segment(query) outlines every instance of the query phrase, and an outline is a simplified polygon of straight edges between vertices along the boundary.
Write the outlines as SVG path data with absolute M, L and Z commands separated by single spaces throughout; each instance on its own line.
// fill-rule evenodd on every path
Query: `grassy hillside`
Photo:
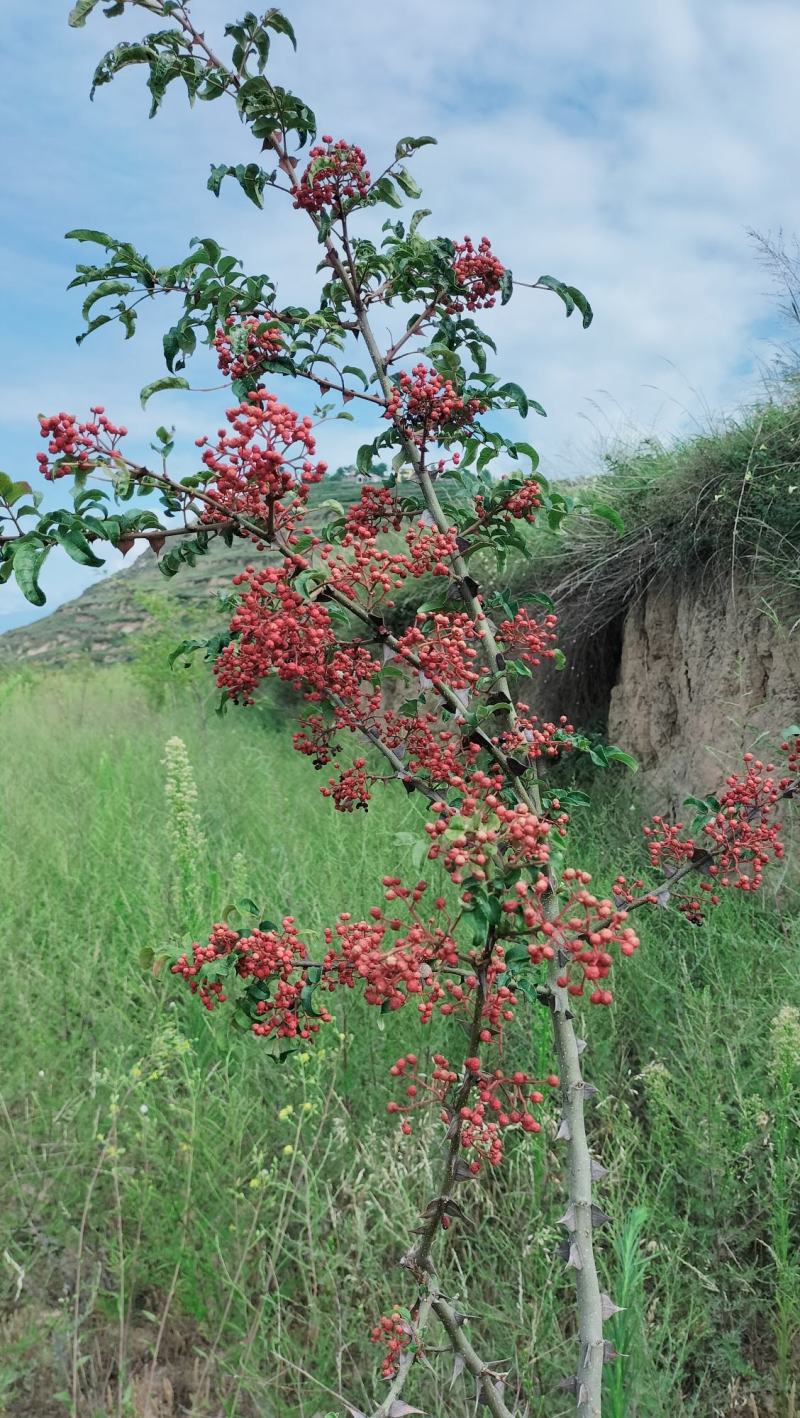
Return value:
M 368 1329 L 385 1306 L 409 1299 L 397 1259 L 432 1187 L 436 1153 L 425 1127 L 403 1141 L 385 1112 L 388 1064 L 414 1029 L 403 1015 L 380 1018 L 354 998 L 336 1003 L 336 1021 L 318 1047 L 278 1068 L 257 1045 L 196 1008 L 169 976 L 155 978 L 138 965 L 142 949 L 208 925 L 231 896 L 252 895 L 273 913 L 291 910 L 312 935 L 344 908 L 366 910 L 384 869 L 413 871 L 399 833 L 414 825 L 415 800 L 388 794 L 366 815 L 338 816 L 317 798 L 318 780 L 269 718 L 244 710 L 217 720 L 202 695 L 171 693 L 158 710 L 121 669 L 7 677 L 0 684 L 0 723 L 6 772 L 0 792 L 5 956 L 3 1027 L 0 1412 L 12 1418 L 172 1418 L 189 1411 L 199 1418 L 307 1418 L 345 1411 L 339 1393 L 366 1409 L 380 1383 Z M 614 1219 L 600 1248 L 605 1286 L 626 1309 L 609 1327 L 621 1357 L 605 1371 L 609 1418 L 788 1417 L 800 1368 L 800 1240 L 797 1087 L 800 1082 L 800 1016 L 780 1009 L 800 1006 L 798 902 L 775 876 L 762 899 L 726 901 L 699 931 L 664 910 L 642 922 L 643 949 L 618 969 L 616 1008 L 591 1013 L 586 1071 L 600 1092 L 591 1109 L 592 1145 L 611 1171 L 599 1199 Z M 556 1418 L 572 1408 L 557 1386 L 572 1353 L 570 1277 L 554 1256 L 563 1206 L 562 1161 L 551 1118 L 541 1138 L 512 1145 L 502 1178 L 483 1177 L 467 1200 L 478 1229 L 451 1228 L 441 1263 L 450 1293 L 469 1296 L 483 1348 L 497 1358 L 515 1353 L 531 1418 Z M 603 883 L 640 862 L 636 811 L 627 783 L 593 824 L 579 826 L 579 858 Z M 185 740 L 198 782 L 199 870 L 181 876 L 164 799 L 164 744 L 177 733 Z M 432 1353 L 440 1390 L 427 1373 L 410 1388 L 409 1401 L 449 1418 L 472 1416 L 475 1395 Z M 520 1017 L 510 1047 L 551 1067 L 548 1017 L 536 1009 Z M 447 1045 L 446 1023 L 416 1038 L 420 1055 Z

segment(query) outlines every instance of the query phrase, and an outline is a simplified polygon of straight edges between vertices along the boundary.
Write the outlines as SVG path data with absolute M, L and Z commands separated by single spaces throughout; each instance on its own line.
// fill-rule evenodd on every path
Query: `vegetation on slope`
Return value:
M 800 594 L 800 404 L 795 397 L 763 403 L 711 431 L 663 445 L 651 440 L 607 454 L 605 472 L 575 485 L 558 484 L 562 491 L 576 495 L 584 506 L 566 521 L 562 534 L 537 525 L 528 534 L 529 557 L 516 557 L 502 581 L 512 594 L 526 587 L 548 592 L 569 618 L 571 634 L 596 631 L 625 611 L 629 601 L 655 579 L 750 576 L 776 600 L 776 610 L 796 605 Z M 621 535 L 606 509 L 611 509 L 625 530 Z M 593 507 L 606 510 L 591 516 Z
M 368 910 L 387 860 L 413 872 L 403 837 L 417 808 L 415 799 L 378 798 L 368 816 L 331 814 L 320 838 L 314 771 L 289 751 L 288 732 L 266 713 L 235 710 L 220 724 L 207 695 L 167 686 L 159 709 L 119 669 L 44 676 L 23 670 L 1 682 L 0 722 L 6 763 L 0 820 L 5 929 L 3 1126 L 0 1411 L 12 1418 L 207 1415 L 307 1418 L 344 1411 L 338 1393 L 366 1409 L 375 1360 L 367 1335 L 377 1313 L 405 1290 L 397 1250 L 414 1221 L 414 1200 L 430 1193 L 430 1137 L 402 1138 L 380 1108 L 398 1046 L 392 1014 L 381 1032 L 362 1027 L 363 1006 L 354 996 L 317 1047 L 279 1068 L 257 1044 L 209 1018 L 166 978 L 141 968 L 140 954 L 180 930 L 198 932 L 233 896 L 246 895 L 316 932 L 342 909 Z M 612 1322 L 620 1359 L 607 1368 L 607 1409 L 612 1418 L 702 1418 L 789 1413 L 791 1383 L 800 1379 L 800 1298 L 797 1087 L 800 1083 L 799 917 L 787 887 L 773 878 L 765 898 L 728 900 L 699 931 L 665 910 L 642 921 L 643 948 L 618 970 L 616 1007 L 594 1025 L 589 1075 L 600 1091 L 591 1109 L 592 1147 L 611 1170 L 599 1200 L 614 1219 L 601 1253 L 606 1288 L 627 1309 Z M 552 1120 L 544 1135 L 509 1149 L 510 1203 L 495 1222 L 492 1176 L 477 1182 L 466 1203 L 482 1221 L 479 1238 L 456 1226 L 445 1272 L 450 1293 L 470 1291 L 497 1359 L 516 1351 L 532 1418 L 556 1418 L 570 1403 L 557 1389 L 572 1343 L 560 1327 L 568 1278 L 555 1254 L 564 1187 Z M 199 789 L 195 826 L 203 841 L 197 874 L 186 876 L 164 792 L 164 745 L 176 733 L 186 742 Z M 577 827 L 581 862 L 636 871 L 636 810 L 626 782 L 591 829 Z M 443 1370 L 433 1411 L 464 1418 L 475 1410 L 469 1387 Z M 447 1047 L 446 1020 L 419 1036 L 419 1053 Z M 552 1064 L 545 1015 L 532 1043 L 545 1072 Z

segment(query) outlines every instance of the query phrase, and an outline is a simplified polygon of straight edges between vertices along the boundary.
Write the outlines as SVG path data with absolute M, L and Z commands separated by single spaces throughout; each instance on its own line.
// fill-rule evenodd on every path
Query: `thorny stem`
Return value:
M 559 1073 L 562 1108 L 561 1134 L 567 1144 L 568 1188 L 569 1205 L 565 1217 L 570 1249 L 567 1263 L 575 1272 L 579 1333 L 579 1359 L 575 1382 L 578 1418 L 599 1418 L 601 1411 L 602 1369 L 604 1356 L 602 1301 L 594 1254 L 593 1237 L 592 1162 L 585 1130 L 584 1103 L 586 1091 L 580 1064 L 580 1048 L 568 1006 L 569 996 L 557 983 L 565 959 L 558 950 L 548 969 L 547 982 L 551 992 L 552 1018 Z
M 463 1357 L 465 1367 L 474 1378 L 484 1404 L 495 1418 L 511 1418 L 510 1411 L 505 1404 L 503 1397 L 503 1379 L 481 1360 L 464 1332 L 462 1323 L 459 1316 L 450 1304 L 440 1295 L 433 1300 L 433 1308 L 446 1331 L 455 1351 Z
M 213 536 L 234 528 L 237 524 L 234 518 L 228 518 L 223 521 L 212 524 L 198 523 L 193 525 L 164 528 L 132 530 L 123 534 L 115 545 L 119 550 L 119 542 L 137 541 L 145 541 L 158 544 L 165 539 L 177 537 L 188 537 L 202 530 Z M 19 535 L 0 535 L 0 545 L 19 540 L 23 534 L 21 530 Z M 93 542 L 103 540 L 97 533 L 86 532 L 86 541 Z M 149 472 L 147 476 L 158 476 Z M 53 542 L 57 544 L 54 537 Z

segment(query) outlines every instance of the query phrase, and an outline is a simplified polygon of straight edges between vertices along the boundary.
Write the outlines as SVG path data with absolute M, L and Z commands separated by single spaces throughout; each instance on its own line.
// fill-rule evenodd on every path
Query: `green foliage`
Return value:
M 761 405 L 711 432 L 663 446 L 650 442 L 608 456 L 606 472 L 576 485 L 553 484 L 537 527 L 523 529 L 524 548 L 511 548 L 502 585 L 507 603 L 516 605 L 543 591 L 557 592 L 557 611 L 585 636 L 597 635 L 650 582 L 730 580 L 732 575 L 751 579 L 763 597 L 764 614 L 794 623 L 800 590 L 800 404 L 788 397 Z M 402 590 L 398 593 L 396 615 L 401 619 L 408 613 Z M 468 449 L 464 461 L 469 467 L 479 454 L 477 444 Z
M 583 327 L 588 328 L 593 319 L 593 311 L 588 301 L 581 291 L 573 286 L 566 284 L 558 278 L 547 275 L 538 277 L 536 285 L 553 291 L 564 303 L 567 317 L 571 316 L 577 307 L 581 315 Z
M 141 614 L 146 628 L 132 638 L 130 672 L 133 680 L 144 692 L 151 707 L 157 710 L 168 704 L 173 705 L 189 690 L 199 705 L 207 705 L 213 696 L 213 683 L 210 678 L 208 666 L 193 662 L 188 656 L 175 653 L 176 644 L 189 627 L 197 622 L 198 612 L 194 607 L 179 607 L 155 591 L 137 590 L 133 594 L 134 605 Z
M 184 390 L 190 388 L 188 380 L 180 376 L 170 375 L 152 381 L 141 390 L 140 397 L 141 408 L 145 408 L 153 394 L 164 391 L 180 389 Z
M 39 583 L 39 575 L 49 547 L 36 537 L 27 536 L 14 544 L 10 561 L 19 587 L 26 599 L 36 606 L 42 606 L 46 599 Z

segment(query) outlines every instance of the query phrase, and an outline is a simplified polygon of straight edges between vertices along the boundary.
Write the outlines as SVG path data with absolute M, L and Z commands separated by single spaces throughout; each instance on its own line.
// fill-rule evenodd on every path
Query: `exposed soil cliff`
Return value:
M 608 737 L 629 749 L 640 762 L 647 798 L 652 801 L 680 802 L 686 794 L 712 792 L 745 751 L 761 739 L 764 746 L 800 716 L 800 627 L 784 614 L 779 619 L 766 600 L 738 575 L 731 581 L 705 584 L 699 579 L 683 584 L 655 584 L 629 606 L 625 617 L 618 670 L 608 706 Z

